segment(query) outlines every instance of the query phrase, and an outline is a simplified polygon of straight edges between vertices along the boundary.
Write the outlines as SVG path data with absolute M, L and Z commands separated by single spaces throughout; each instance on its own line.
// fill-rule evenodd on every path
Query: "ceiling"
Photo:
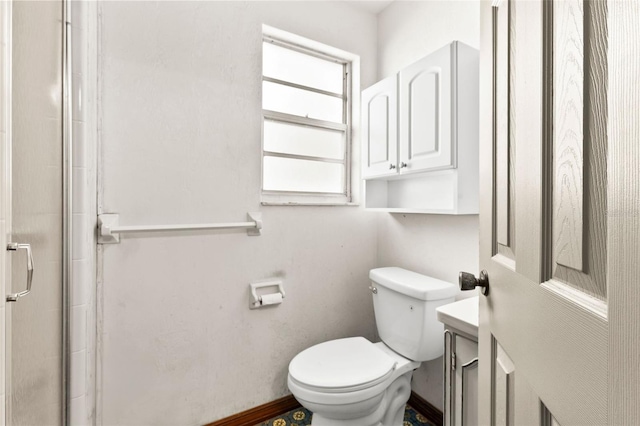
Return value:
M 352 6 L 356 8 L 376 15 L 379 13 L 393 2 L 393 0 L 345 0 L 345 2 Z

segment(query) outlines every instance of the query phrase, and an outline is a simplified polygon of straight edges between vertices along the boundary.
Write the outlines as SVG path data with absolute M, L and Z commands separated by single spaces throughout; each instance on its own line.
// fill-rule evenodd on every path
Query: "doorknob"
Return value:
M 482 270 L 480 274 L 480 278 L 478 280 L 473 274 L 466 272 L 460 272 L 459 277 L 459 281 L 460 289 L 464 291 L 469 290 L 473 290 L 476 286 L 481 287 L 481 291 L 483 295 L 487 296 L 489 293 L 489 281 L 488 274 L 486 270 Z
M 15 302 L 21 297 L 25 296 L 30 293 L 31 290 L 34 266 L 33 258 L 31 249 L 30 244 L 26 244 L 16 243 L 11 242 L 7 244 L 7 251 L 17 251 L 18 249 L 22 249 L 26 250 L 27 258 L 27 289 L 20 292 L 7 295 L 6 300 L 8 302 Z

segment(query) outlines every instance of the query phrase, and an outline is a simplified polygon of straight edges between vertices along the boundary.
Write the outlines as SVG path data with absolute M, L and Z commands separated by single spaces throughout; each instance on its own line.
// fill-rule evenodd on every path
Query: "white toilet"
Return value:
M 321 343 L 303 351 L 293 358 L 289 366 L 288 387 L 297 400 L 313 414 L 312 425 L 373 426 L 402 426 L 405 405 L 410 395 L 412 373 L 421 363 L 441 356 L 443 352 L 443 324 L 436 319 L 436 307 L 453 302 L 458 287 L 452 284 L 396 267 L 374 269 L 370 271 L 371 286 L 377 329 L 382 342 L 374 344 L 362 337 L 344 338 Z

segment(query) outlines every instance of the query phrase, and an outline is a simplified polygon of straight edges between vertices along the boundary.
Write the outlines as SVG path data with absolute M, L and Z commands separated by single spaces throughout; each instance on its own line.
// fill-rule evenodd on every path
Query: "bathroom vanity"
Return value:
M 477 425 L 478 400 L 478 297 L 473 297 L 442 306 L 437 309 L 437 319 L 446 325 L 444 335 L 445 351 L 443 364 L 444 372 L 444 426 L 451 426 Z

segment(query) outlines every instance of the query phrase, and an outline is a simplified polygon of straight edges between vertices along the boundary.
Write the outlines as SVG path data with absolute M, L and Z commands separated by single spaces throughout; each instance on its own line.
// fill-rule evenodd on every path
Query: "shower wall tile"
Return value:
M 70 342 L 73 354 L 70 363 L 71 398 L 69 416 L 70 425 L 91 425 L 96 423 L 94 416 L 95 399 L 94 388 L 95 373 L 94 369 L 95 357 L 95 304 L 96 203 L 95 130 L 97 123 L 95 116 L 95 82 L 91 93 L 87 92 L 87 81 L 96 82 L 95 63 L 97 55 L 95 40 L 89 41 L 96 36 L 98 18 L 96 2 L 80 1 L 72 1 L 71 5 L 73 89 L 72 99 L 73 159 L 73 258 L 71 298 L 72 307 Z
M 86 192 L 89 190 L 87 183 L 87 174 L 88 172 L 86 168 L 78 167 L 73 167 L 72 175 L 73 185 L 72 191 L 73 193 L 73 214 L 86 213 L 89 207 L 86 202 L 87 198 Z
M 86 75 L 86 54 L 84 54 L 85 38 L 85 31 L 72 25 L 72 35 L 73 39 L 72 44 L 72 59 L 73 73 L 75 74 Z M 78 116 L 73 116 L 77 119 L 78 119 Z
M 73 98 L 72 107 L 73 111 L 72 115 L 74 120 L 81 121 L 86 121 L 85 111 L 84 104 L 82 97 L 84 86 L 83 75 L 78 73 L 74 72 L 72 76 L 72 92 Z
M 90 234 L 88 220 L 88 215 L 84 214 L 73 214 L 73 260 L 80 260 L 88 258 L 90 251 Z
M 86 414 L 87 410 L 87 399 L 85 395 L 77 397 L 71 400 L 69 417 L 69 422 L 70 426 L 83 426 L 87 424 Z
M 90 259 L 85 259 L 81 260 L 73 260 L 73 281 L 74 285 L 72 291 L 72 305 L 75 306 L 88 304 L 91 297 L 91 286 L 90 284 L 94 278 L 94 273 L 91 267 L 92 265 Z
M 75 167 L 88 168 L 89 166 L 87 159 L 87 153 L 85 135 L 85 130 L 86 124 L 81 121 L 73 120 L 73 166 Z M 81 201 L 85 202 L 88 200 L 83 200 Z
M 86 349 L 87 318 L 87 312 L 86 305 L 72 306 L 71 315 L 71 326 L 70 328 L 71 332 L 70 336 L 71 342 L 71 353 Z
M 86 23 L 87 12 L 87 8 L 86 1 L 76 1 L 78 0 L 69 2 L 70 6 L 70 11 L 71 19 L 70 19 L 72 26 L 75 30 L 80 30 L 86 28 L 87 22 Z M 84 52 L 80 51 L 84 57 Z
M 86 391 L 85 375 L 86 369 L 86 350 L 80 350 L 71 354 L 70 365 L 71 376 L 70 381 L 70 398 L 74 399 L 79 397 L 85 395 Z

